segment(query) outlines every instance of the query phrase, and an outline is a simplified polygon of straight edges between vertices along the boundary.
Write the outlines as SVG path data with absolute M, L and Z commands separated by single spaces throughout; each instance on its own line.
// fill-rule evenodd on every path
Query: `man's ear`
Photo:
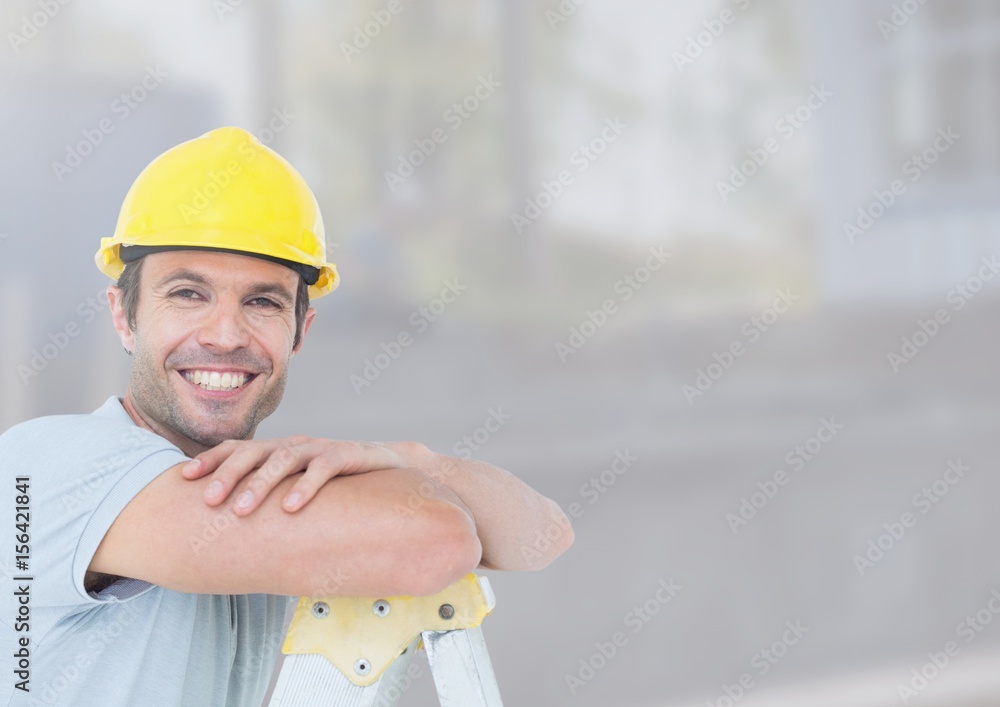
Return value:
M 292 354 L 293 355 L 301 349 L 305 341 L 306 333 L 307 335 L 317 311 L 313 308 L 309 308 L 306 313 L 298 346 L 293 349 Z
M 113 324 L 124 348 L 131 355 L 135 347 L 135 333 L 129 328 L 123 304 L 123 294 L 120 288 L 112 285 L 107 288 L 107 295 Z

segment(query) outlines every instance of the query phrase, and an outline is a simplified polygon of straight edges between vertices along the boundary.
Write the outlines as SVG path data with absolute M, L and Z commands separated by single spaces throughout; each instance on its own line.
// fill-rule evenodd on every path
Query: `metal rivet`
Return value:
M 390 605 L 387 601 L 383 600 L 377 600 L 373 605 L 373 613 L 377 616 L 383 617 L 389 614 L 391 609 Z
M 313 615 L 317 618 L 325 618 L 329 615 L 330 611 L 329 606 L 324 602 L 317 602 L 312 606 L 312 611 Z
M 439 609 L 439 615 L 442 619 L 449 620 L 455 616 L 455 610 L 453 606 L 449 604 L 442 604 Z
M 364 676 L 370 673 L 371 667 L 370 662 L 363 658 L 361 658 L 355 663 L 354 668 L 355 672 L 359 675 Z

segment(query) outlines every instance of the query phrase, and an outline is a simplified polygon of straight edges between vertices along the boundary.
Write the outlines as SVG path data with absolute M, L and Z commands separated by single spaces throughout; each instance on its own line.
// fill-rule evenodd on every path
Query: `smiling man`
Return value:
M 30 499 L 30 598 L 30 618 L 8 629 L 8 645 L 21 673 L 3 683 L 11 704 L 257 706 L 263 697 L 281 640 L 283 618 L 290 596 L 329 594 L 368 596 L 435 593 L 475 568 L 526 570 L 544 567 L 573 543 L 572 529 L 558 506 L 507 472 L 488 464 L 438 455 L 419 443 L 365 443 L 299 436 L 274 440 L 253 440 L 257 427 L 281 403 L 291 359 L 302 346 L 317 313 L 308 304 L 338 286 L 337 269 L 326 261 L 322 221 L 312 193 L 295 168 L 243 130 L 225 127 L 171 149 L 148 165 L 128 192 L 114 237 L 103 239 L 96 263 L 117 282 L 107 290 L 115 330 L 133 360 L 128 390 L 89 415 L 62 415 L 27 421 L 0 435 L 0 464 L 9 477 L 29 477 L 27 492 L 7 486 L 3 509 L 14 526 L 13 507 Z M 11 542 L 2 547 L 4 567 L 14 567 Z M 8 598 L 7 618 L 18 615 L 17 599 Z

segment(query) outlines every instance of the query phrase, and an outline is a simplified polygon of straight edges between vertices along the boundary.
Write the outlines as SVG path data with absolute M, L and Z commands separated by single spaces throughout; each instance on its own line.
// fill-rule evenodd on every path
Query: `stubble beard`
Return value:
M 276 410 L 283 396 L 287 380 L 287 365 L 269 387 L 264 388 L 251 403 L 249 412 L 239 420 L 234 418 L 234 405 L 228 401 L 200 401 L 199 406 L 210 417 L 219 422 L 225 422 L 220 426 L 207 426 L 204 420 L 191 419 L 181 405 L 176 392 L 165 377 L 175 375 L 175 371 L 160 366 L 145 351 L 136 332 L 129 386 L 132 400 L 147 420 L 200 445 L 210 448 L 230 439 L 245 440 L 252 438 L 259 423 Z

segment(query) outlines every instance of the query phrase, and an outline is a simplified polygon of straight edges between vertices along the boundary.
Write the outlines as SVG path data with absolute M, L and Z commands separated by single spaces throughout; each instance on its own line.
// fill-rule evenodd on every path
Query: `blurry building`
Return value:
M 1000 252 L 1000 132 L 1000 5 L 989 0 L 963 0 L 952 2 L 885 2 L 872 3 L 815 3 L 810 6 L 809 41 L 816 58 L 817 77 L 829 83 L 839 95 L 824 126 L 823 152 L 814 167 L 821 176 L 823 227 L 820 257 L 825 292 L 836 298 L 939 299 L 978 269 L 981 259 Z M 892 194 L 895 180 L 902 184 L 901 194 Z

